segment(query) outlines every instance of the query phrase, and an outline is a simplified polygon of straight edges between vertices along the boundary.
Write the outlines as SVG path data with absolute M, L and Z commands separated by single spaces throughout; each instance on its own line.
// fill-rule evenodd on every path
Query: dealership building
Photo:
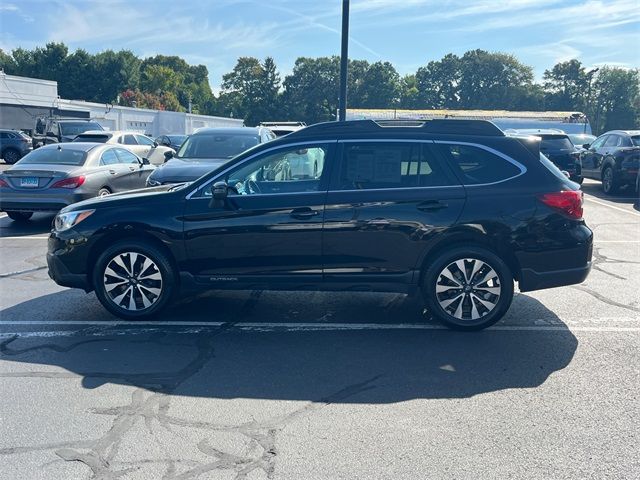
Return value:
M 238 119 L 192 114 L 188 113 L 136 108 L 74 100 L 63 99 L 58 96 L 57 82 L 46 80 L 8 75 L 0 70 L 0 128 L 21 130 L 31 133 L 34 129 L 38 118 L 51 117 L 92 119 L 108 130 L 126 130 L 144 133 L 154 137 L 164 134 L 189 134 L 202 127 L 214 127 L 243 126 L 243 119 Z

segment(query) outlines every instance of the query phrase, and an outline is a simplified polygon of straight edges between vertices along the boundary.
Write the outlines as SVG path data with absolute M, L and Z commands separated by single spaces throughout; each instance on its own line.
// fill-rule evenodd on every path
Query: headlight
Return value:
M 59 232 L 67 230 L 78 224 L 91 215 L 96 210 L 82 210 L 80 211 L 76 211 L 65 213 L 61 213 L 56 216 L 54 222 L 54 226 L 55 230 Z
M 157 186 L 161 185 L 161 182 L 148 177 L 146 181 L 146 185 L 150 187 Z

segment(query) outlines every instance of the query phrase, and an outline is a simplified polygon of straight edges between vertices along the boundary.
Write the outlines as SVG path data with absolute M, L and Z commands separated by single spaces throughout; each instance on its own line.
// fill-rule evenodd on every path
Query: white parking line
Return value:
M 0 240 L 4 239 L 7 240 L 42 240 L 42 239 L 46 240 L 50 237 L 46 236 L 8 236 L 4 237 L 0 237 Z
M 319 323 L 247 322 L 234 323 L 230 322 L 209 322 L 199 321 L 191 322 L 169 321 L 148 322 L 140 321 L 96 321 L 76 322 L 54 321 L 44 322 L 32 321 L 0 322 L 0 326 L 38 325 L 43 326 L 76 326 L 81 329 L 87 326 L 101 326 L 105 327 L 134 326 L 159 327 L 168 326 L 195 327 L 213 327 L 218 328 L 231 323 L 234 329 L 252 330 L 256 331 L 273 330 L 298 331 L 330 331 L 353 330 L 448 330 L 445 326 L 434 324 L 393 324 L 383 323 L 379 324 L 365 323 L 331 323 L 323 324 Z M 486 331 L 570 331 L 599 332 L 640 332 L 640 326 L 626 326 L 622 327 L 608 326 L 570 326 L 548 325 L 497 325 L 490 328 Z M 20 335 L 20 332 L 1 332 L 1 336 Z M 56 332 L 41 332 L 45 334 L 50 335 Z M 37 332 L 22 332 L 23 333 L 39 333 Z
M 595 203 L 599 205 L 603 206 L 616 210 L 633 215 L 637 217 L 640 217 L 640 213 L 638 213 L 625 209 L 618 207 L 602 202 L 595 200 L 594 199 L 587 196 L 585 196 L 585 201 L 587 201 Z

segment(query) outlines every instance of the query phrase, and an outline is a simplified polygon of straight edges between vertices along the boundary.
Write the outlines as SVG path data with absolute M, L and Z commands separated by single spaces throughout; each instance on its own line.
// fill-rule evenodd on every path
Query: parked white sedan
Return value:
M 159 145 L 150 138 L 140 133 L 127 131 L 85 131 L 74 138 L 73 142 L 90 142 L 114 144 L 120 144 L 140 157 L 148 159 L 151 164 L 156 165 L 162 164 L 166 161 L 165 152 L 171 152 L 175 154 L 174 150 L 165 146 Z

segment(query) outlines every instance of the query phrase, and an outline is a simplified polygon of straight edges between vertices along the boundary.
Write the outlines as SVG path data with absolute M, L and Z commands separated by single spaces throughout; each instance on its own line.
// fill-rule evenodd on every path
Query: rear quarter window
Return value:
M 503 181 L 520 175 L 522 172 L 520 168 L 509 160 L 482 148 L 470 145 L 452 144 L 438 144 L 438 147 L 449 162 L 454 170 L 461 178 L 464 184 L 469 185 L 485 184 Z

